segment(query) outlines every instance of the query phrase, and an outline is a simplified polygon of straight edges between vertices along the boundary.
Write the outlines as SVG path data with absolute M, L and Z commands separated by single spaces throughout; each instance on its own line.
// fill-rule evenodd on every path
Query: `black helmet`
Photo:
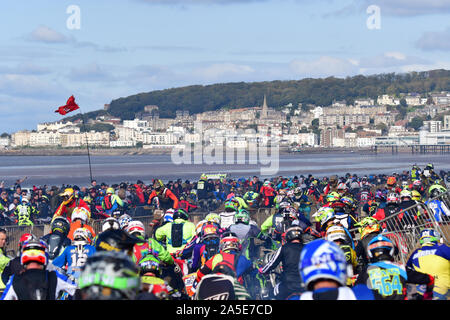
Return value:
M 107 229 L 107 230 L 99 234 L 96 243 L 96 251 L 106 251 L 125 252 L 131 256 L 134 245 L 143 241 L 136 237 L 131 235 L 125 231 L 121 229 Z
M 52 221 L 51 226 L 51 231 L 52 233 L 57 232 L 59 232 L 67 236 L 70 230 L 70 223 L 65 217 L 59 216 L 61 217 L 57 217 Z
M 189 218 L 189 216 L 187 212 L 183 209 L 176 209 L 173 215 L 173 219 L 179 219 L 188 220 Z
M 134 300 L 139 290 L 140 286 L 139 268 L 124 252 L 98 251 L 88 258 L 79 279 L 79 287 L 81 291 L 82 300 Z
M 294 226 L 287 229 L 285 235 L 286 242 L 290 242 L 294 240 L 302 240 L 302 236 L 303 230 L 301 227 L 297 226 Z

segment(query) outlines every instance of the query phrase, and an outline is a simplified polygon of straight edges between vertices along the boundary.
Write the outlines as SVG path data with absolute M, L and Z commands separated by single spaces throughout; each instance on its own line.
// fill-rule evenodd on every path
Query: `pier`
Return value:
M 417 144 L 417 145 L 400 146 L 396 145 L 375 145 L 371 147 L 371 152 L 377 154 L 381 150 L 385 149 L 389 150 L 390 148 L 392 154 L 399 154 L 399 147 L 403 151 L 404 149 L 408 150 L 413 154 L 450 154 L 450 144 L 425 145 L 421 145 Z

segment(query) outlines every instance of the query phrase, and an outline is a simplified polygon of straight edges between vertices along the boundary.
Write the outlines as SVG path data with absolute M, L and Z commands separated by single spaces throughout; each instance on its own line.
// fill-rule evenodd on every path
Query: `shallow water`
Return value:
M 232 177 L 249 177 L 254 175 L 263 176 L 261 169 L 268 168 L 270 164 L 275 169 L 278 160 L 278 170 L 269 176 L 280 175 L 290 176 L 301 175 L 328 176 L 334 174 L 342 175 L 348 172 L 360 175 L 370 174 L 400 172 L 404 170 L 410 170 L 411 166 L 415 163 L 422 167 L 430 162 L 434 164 L 436 171 L 445 170 L 450 170 L 450 155 L 432 154 L 422 155 L 402 153 L 394 155 L 389 153 L 373 155 L 346 152 L 338 153 L 311 153 L 282 154 L 278 157 L 268 158 L 269 162 L 263 163 L 261 159 L 255 164 L 235 164 L 211 164 L 175 164 L 170 155 L 91 156 L 91 166 L 93 178 L 100 182 L 108 183 L 133 182 L 139 179 L 147 183 L 153 178 L 159 178 L 167 180 L 180 178 L 194 180 L 198 179 L 201 173 L 227 173 Z M 0 180 L 4 180 L 7 185 L 12 185 L 17 178 L 28 177 L 22 186 L 27 187 L 46 184 L 51 185 L 72 184 L 83 186 L 90 184 L 90 175 L 88 157 L 87 156 L 0 156 Z

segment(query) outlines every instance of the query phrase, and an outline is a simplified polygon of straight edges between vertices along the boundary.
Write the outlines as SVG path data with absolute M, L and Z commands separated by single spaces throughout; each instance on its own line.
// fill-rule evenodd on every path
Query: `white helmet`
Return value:
M 141 221 L 137 220 L 132 220 L 134 221 L 129 222 L 127 226 L 125 227 L 125 231 L 129 233 L 130 234 L 138 233 L 139 235 L 140 236 L 145 237 L 145 229 L 144 225 Z
M 80 241 L 78 240 L 85 241 L 90 244 L 92 243 L 93 236 L 89 229 L 82 227 L 77 229 L 76 229 L 73 234 L 73 237 L 74 241 Z
M 102 232 L 103 232 L 109 229 L 120 229 L 120 227 L 119 223 L 117 219 L 112 217 L 107 217 L 109 218 L 105 219 L 102 225 Z
M 74 221 L 76 220 L 74 219 L 80 219 L 84 222 L 82 223 L 87 223 L 90 217 L 90 212 L 84 207 L 75 207 L 73 211 L 71 216 L 71 220 Z
M 327 240 L 333 242 L 337 240 L 341 240 L 344 242 L 348 242 L 349 238 L 344 228 L 345 227 L 334 225 L 336 226 L 331 226 L 327 231 L 325 236 L 325 240 Z

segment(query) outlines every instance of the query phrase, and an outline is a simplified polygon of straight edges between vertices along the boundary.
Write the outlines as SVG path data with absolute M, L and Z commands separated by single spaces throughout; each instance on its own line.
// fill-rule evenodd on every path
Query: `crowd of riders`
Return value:
M 1 225 L 29 226 L 43 223 L 50 225 L 50 232 L 39 238 L 32 233 L 23 233 L 14 256 L 8 256 L 3 247 L 0 262 L 2 300 L 288 300 L 448 300 L 450 296 L 450 249 L 439 232 L 450 224 L 450 203 L 447 188 L 449 176 L 445 171 L 437 172 L 432 163 L 398 173 L 357 176 L 349 173 L 343 176 L 316 177 L 312 175 L 288 177 L 280 176 L 262 179 L 258 177 L 231 179 L 224 176 L 201 175 L 198 181 L 179 180 L 165 182 L 157 178 L 146 184 L 142 181 L 109 185 L 92 181 L 88 188 L 69 185 L 46 187 L 21 188 L 22 178 L 12 187 L 0 185 Z M 399 249 L 394 237 L 396 230 L 406 228 L 420 220 L 425 223 L 423 228 L 417 229 L 417 248 L 410 253 L 406 262 L 399 259 Z M 153 211 L 153 221 L 145 225 L 135 213 L 138 207 L 150 207 Z M 193 211 L 204 213 L 200 222 L 191 219 Z M 91 225 L 100 219 L 101 228 L 96 230 Z M 417 204 L 423 204 L 424 210 L 416 210 Z M 389 217 L 395 218 L 395 224 L 389 223 Z M 269 213 L 262 218 L 261 212 Z

